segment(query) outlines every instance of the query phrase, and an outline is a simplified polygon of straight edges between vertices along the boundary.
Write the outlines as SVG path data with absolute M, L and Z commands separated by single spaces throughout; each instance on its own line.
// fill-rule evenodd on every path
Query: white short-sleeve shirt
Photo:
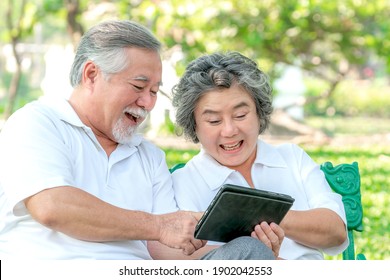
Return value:
M 151 259 L 144 241 L 138 240 L 107 242 L 88 242 L 75 239 L 45 227 L 35 221 L 28 212 L 23 202 L 24 199 L 45 189 L 61 186 L 71 186 L 79 188 L 113 205 L 126 209 L 143 211 L 158 214 L 176 211 L 177 207 L 174 198 L 171 177 L 167 167 L 163 151 L 144 139 L 139 135 L 135 135 L 129 145 L 119 145 L 113 153 L 108 157 L 89 127 L 83 124 L 67 100 L 55 100 L 43 99 L 27 105 L 11 116 L 1 131 L 0 140 L 0 258 L 14 257 L 21 258 L 52 259 Z
M 331 190 L 319 166 L 299 146 L 292 144 L 273 146 L 259 139 L 257 147 L 257 156 L 252 167 L 252 180 L 256 189 L 284 193 L 294 197 L 295 201 L 291 209 L 298 210 L 306 210 L 316 208 L 329 208 L 338 214 L 346 225 L 346 218 L 341 196 Z M 184 210 L 201 211 L 205 210 L 221 186 L 226 183 L 235 184 L 249 187 L 248 183 L 240 173 L 227 167 L 221 165 L 202 149 L 199 154 L 195 156 L 182 168 L 177 170 L 172 174 L 176 199 L 179 207 Z M 324 259 L 323 253 L 319 250 L 307 247 L 285 237 L 280 250 L 280 257 L 286 259 Z M 343 244 L 337 247 L 329 248 L 323 250 L 326 254 L 333 255 L 341 253 L 348 245 L 348 239 Z

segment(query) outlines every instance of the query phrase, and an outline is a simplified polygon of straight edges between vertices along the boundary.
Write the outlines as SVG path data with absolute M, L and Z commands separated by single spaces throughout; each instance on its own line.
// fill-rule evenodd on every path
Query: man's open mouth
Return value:
M 125 113 L 126 117 L 133 121 L 133 122 L 137 122 L 136 123 L 140 120 L 141 116 L 137 114 L 126 112 Z
M 147 117 L 148 113 L 148 111 L 142 108 L 134 108 L 126 107 L 123 112 L 127 118 L 133 122 L 138 125 L 139 124 Z

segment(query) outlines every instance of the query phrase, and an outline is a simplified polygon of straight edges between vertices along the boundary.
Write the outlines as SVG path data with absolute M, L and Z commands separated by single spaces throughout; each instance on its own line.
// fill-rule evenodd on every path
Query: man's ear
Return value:
M 93 86 L 98 73 L 98 67 L 91 61 L 87 61 L 85 65 L 84 64 L 82 80 L 83 84 L 87 87 L 89 87 Z

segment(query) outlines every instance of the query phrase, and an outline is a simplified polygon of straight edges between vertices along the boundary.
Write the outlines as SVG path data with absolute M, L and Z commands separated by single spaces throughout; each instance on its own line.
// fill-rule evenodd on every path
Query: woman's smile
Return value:
M 235 151 L 239 149 L 242 145 L 244 141 L 242 140 L 238 142 L 237 142 L 234 144 L 221 144 L 220 146 L 223 150 L 228 151 Z

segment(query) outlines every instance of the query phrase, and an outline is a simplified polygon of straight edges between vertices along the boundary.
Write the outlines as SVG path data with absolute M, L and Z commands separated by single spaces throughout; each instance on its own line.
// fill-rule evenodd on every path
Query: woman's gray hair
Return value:
M 127 20 L 109 20 L 101 23 L 93 27 L 84 34 L 80 41 L 70 73 L 70 80 L 72 87 L 77 87 L 81 82 L 83 67 L 87 61 L 93 61 L 99 67 L 106 78 L 108 78 L 110 74 L 114 74 L 120 72 L 126 68 L 129 62 L 126 58 L 126 49 L 133 47 L 153 50 L 160 53 L 161 49 L 161 44 L 157 38 L 145 27 L 135 22 Z
M 259 134 L 265 131 L 269 124 L 271 114 L 273 110 L 272 103 L 272 89 L 267 76 L 257 65 L 254 61 L 237 52 L 229 52 L 225 53 L 217 53 L 202 56 L 189 63 L 182 77 L 172 90 L 173 98 L 172 102 L 176 112 L 176 122 L 178 126 L 182 128 L 185 137 L 191 140 L 195 143 L 199 142 L 196 132 L 196 123 L 194 113 L 197 103 L 202 95 L 212 90 L 220 88 L 229 88 L 235 83 L 243 87 L 253 98 L 260 124 L 259 130 Z

